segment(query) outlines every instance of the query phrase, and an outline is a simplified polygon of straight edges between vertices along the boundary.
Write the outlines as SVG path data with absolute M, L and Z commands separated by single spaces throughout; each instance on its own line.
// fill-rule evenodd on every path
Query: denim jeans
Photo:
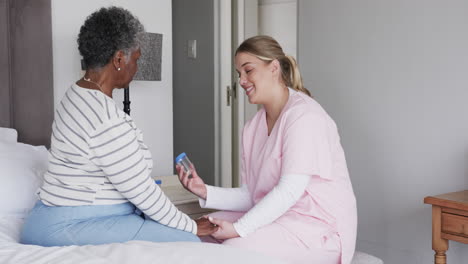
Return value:
M 43 246 L 93 245 L 112 243 L 124 242 L 132 240 L 140 240 L 156 242 L 187 241 L 200 242 L 200 239 L 192 233 L 165 226 L 141 214 L 132 203 L 109 205 L 67 206 L 48 206 L 38 201 L 26 220 L 20 238 L 20 242 L 24 244 L 31 244 Z

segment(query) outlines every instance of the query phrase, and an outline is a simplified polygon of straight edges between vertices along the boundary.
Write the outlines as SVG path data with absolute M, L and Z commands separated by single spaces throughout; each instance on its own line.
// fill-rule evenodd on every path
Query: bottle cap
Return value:
M 187 156 L 185 152 L 184 152 L 180 154 L 175 158 L 175 162 L 176 164 L 178 163 L 184 158 Z

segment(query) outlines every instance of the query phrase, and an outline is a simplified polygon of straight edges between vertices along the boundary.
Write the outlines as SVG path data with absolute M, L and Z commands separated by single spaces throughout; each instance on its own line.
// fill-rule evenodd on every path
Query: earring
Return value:
M 122 69 L 120 67 L 116 70 L 120 71 Z

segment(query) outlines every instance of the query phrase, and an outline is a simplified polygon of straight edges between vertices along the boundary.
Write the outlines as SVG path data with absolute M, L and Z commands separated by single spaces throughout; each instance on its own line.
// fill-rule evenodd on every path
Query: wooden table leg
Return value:
M 446 254 L 445 254 L 448 249 L 448 240 L 442 238 L 441 235 L 441 229 L 442 225 L 441 220 L 442 213 L 441 211 L 441 207 L 433 205 L 432 208 L 432 248 L 435 252 L 435 259 L 434 263 L 437 264 L 445 264 L 447 263 L 446 258 Z

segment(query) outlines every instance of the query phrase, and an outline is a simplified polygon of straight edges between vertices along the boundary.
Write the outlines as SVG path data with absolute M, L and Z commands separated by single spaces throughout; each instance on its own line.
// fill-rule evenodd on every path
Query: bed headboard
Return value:
M 25 143 L 36 145 L 45 145 L 49 147 L 54 110 L 53 85 L 51 0 L 0 0 L 0 127 L 6 127 L 15 128 L 18 132 L 18 140 Z

